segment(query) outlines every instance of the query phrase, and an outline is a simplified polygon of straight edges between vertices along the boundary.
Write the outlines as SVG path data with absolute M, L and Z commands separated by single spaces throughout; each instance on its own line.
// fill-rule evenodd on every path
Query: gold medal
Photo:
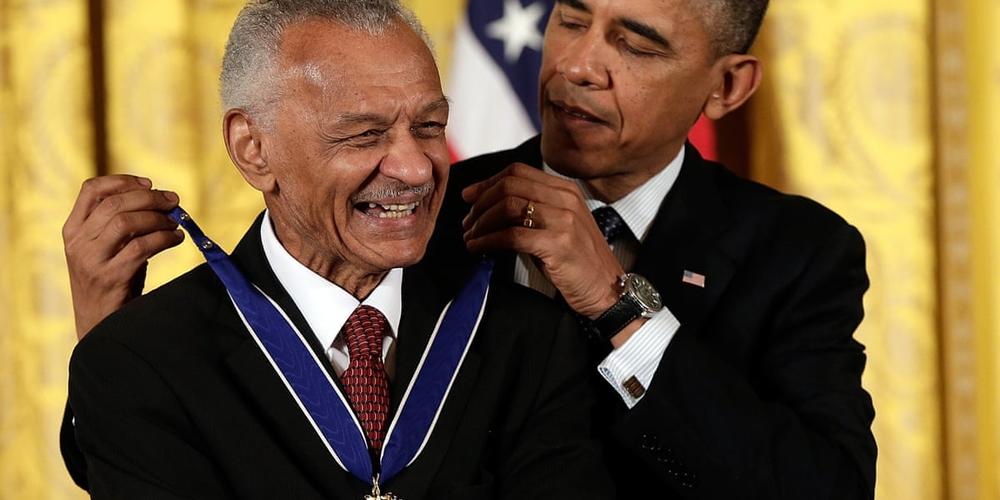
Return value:
M 372 489 L 370 494 L 365 496 L 362 500 L 403 500 L 393 494 L 388 492 L 384 494 L 380 492 L 379 483 L 379 478 L 377 474 L 373 479 L 373 484 Z

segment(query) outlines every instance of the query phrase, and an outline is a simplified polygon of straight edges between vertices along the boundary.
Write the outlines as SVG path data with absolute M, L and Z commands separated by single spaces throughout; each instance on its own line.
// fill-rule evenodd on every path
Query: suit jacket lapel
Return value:
M 540 148 L 541 140 L 541 135 L 537 135 L 523 143 L 516 149 L 516 153 L 515 155 L 518 161 L 537 168 L 542 168 L 543 161 Z
M 341 468 L 327 450 L 304 414 L 257 345 L 250 336 L 232 308 L 225 308 L 219 312 L 219 322 L 244 334 L 246 339 L 225 358 L 227 365 L 234 375 L 234 380 L 244 389 L 246 397 L 253 401 L 276 435 L 276 441 L 285 446 L 288 453 L 320 490 L 335 498 L 348 498 L 358 495 L 366 486 Z M 259 217 L 232 254 L 232 258 L 248 279 L 278 303 L 303 335 L 321 360 L 327 358 L 301 313 L 281 286 L 268 265 L 260 240 L 260 225 L 263 215 Z M 335 383 L 340 383 L 328 363 L 324 363 Z
M 684 326 L 698 328 L 729 282 L 735 269 L 732 255 L 719 240 L 730 223 L 730 216 L 714 180 L 713 169 L 722 168 L 704 161 L 695 148 L 687 144 L 685 160 L 677 181 L 663 201 L 646 239 L 641 248 L 633 271 L 648 278 L 660 292 L 665 304 Z M 684 270 L 705 276 L 705 287 L 700 287 L 682 281 Z
M 403 280 L 403 304 L 396 350 L 396 379 L 393 384 L 390 408 L 390 415 L 395 415 L 405 391 L 414 373 L 444 307 L 454 294 L 450 284 L 447 288 L 442 288 L 429 277 L 427 271 L 418 266 L 405 270 Z
M 403 306 L 397 346 L 397 381 L 393 384 L 390 411 L 391 419 L 398 413 L 402 400 L 444 308 L 459 290 L 453 281 L 443 277 L 444 271 L 423 265 L 407 268 L 403 282 Z M 387 489 L 397 493 L 406 492 L 406 496 L 422 497 L 436 475 L 451 443 L 453 433 L 449 431 L 456 427 L 462 418 L 477 381 L 481 359 L 474 349 L 470 349 L 448 394 L 443 408 L 430 437 L 422 452 L 413 463 L 402 471 L 387 485 Z

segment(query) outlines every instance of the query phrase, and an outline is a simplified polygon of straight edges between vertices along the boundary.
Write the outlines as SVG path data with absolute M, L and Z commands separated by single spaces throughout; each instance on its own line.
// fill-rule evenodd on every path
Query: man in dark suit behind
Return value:
M 447 269 L 419 265 L 443 198 L 449 167 L 444 131 L 449 111 L 432 57 L 414 18 L 394 1 L 345 2 L 297 0 L 293 2 L 253 2 L 242 11 L 231 33 L 222 76 L 225 139 L 230 156 L 248 183 L 263 193 L 268 210 L 253 224 L 231 258 L 243 275 L 282 307 L 332 381 L 343 377 L 341 389 L 350 401 L 369 450 L 376 457 L 404 397 L 421 389 L 411 385 L 441 313 L 457 291 L 441 278 Z M 95 498 L 360 498 L 373 487 L 342 468 L 292 394 L 273 366 L 232 306 L 240 294 L 221 283 L 206 264 L 127 305 L 95 327 L 75 350 L 70 367 L 70 399 L 76 423 L 65 422 L 86 462 L 73 465 Z M 574 319 L 551 302 L 526 289 L 501 282 L 491 286 L 478 326 L 449 389 L 433 430 L 412 462 L 383 486 L 403 498 L 606 498 L 611 494 L 595 448 L 591 446 L 588 417 L 593 396 L 585 383 L 585 346 Z M 515 312 L 532 316 L 532 322 L 519 322 Z
M 428 255 L 452 263 L 482 252 L 501 252 L 498 272 L 562 300 L 583 319 L 594 342 L 592 362 L 604 388 L 597 419 L 620 498 L 655 493 L 675 498 L 854 499 L 873 498 L 876 448 L 870 429 L 874 409 L 860 382 L 866 355 L 852 336 L 863 316 L 862 297 L 868 285 L 863 241 L 858 231 L 834 213 L 809 199 L 784 194 L 734 175 L 720 165 L 706 161 L 684 140 L 700 113 L 716 120 L 745 103 L 760 84 L 760 63 L 748 52 L 766 9 L 767 0 L 558 0 L 546 28 L 539 92 L 542 134 L 515 149 L 486 155 L 453 165 L 451 184 Z
M 853 227 L 823 206 L 734 176 L 719 165 L 706 161 L 684 140 L 700 113 L 716 120 L 744 104 L 760 84 L 760 62 L 747 53 L 766 10 L 767 0 L 558 0 L 546 31 L 539 93 L 543 133 L 517 148 L 454 165 L 450 185 L 428 254 L 429 260 L 461 266 L 483 251 L 500 254 L 497 273 L 556 297 L 586 321 L 592 339 L 591 370 L 603 390 L 596 415 L 620 498 L 642 495 L 667 498 L 856 499 L 873 497 L 876 448 L 870 429 L 874 409 L 860 382 L 866 355 L 852 336 L 863 315 L 862 297 L 867 287 L 863 239 Z M 158 232 L 163 242 L 146 246 L 148 252 L 130 260 L 117 279 L 92 286 L 93 273 L 81 265 L 107 243 L 68 246 L 79 332 L 130 297 L 129 280 L 147 256 L 170 245 L 169 231 Z M 137 204 L 137 211 L 164 207 L 143 185 L 147 202 Z M 657 306 L 652 290 L 659 292 L 663 308 Z M 87 207 L 91 193 L 80 196 Z

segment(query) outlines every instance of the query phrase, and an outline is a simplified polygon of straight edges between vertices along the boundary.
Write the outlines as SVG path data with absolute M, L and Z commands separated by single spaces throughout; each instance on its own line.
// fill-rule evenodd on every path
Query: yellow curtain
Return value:
M 38 2 L 0 0 L 0 266 L 0 478 L 0 497 L 14 499 L 71 498 L 78 496 L 64 469 L 58 449 L 58 431 L 65 399 L 67 359 L 75 339 L 60 231 L 83 180 L 93 172 L 93 138 L 91 125 L 90 58 L 86 0 L 53 0 Z
M 1000 360 L 1000 342 L 995 337 L 1000 331 L 1000 284 L 997 279 L 1000 268 L 1000 146 L 996 145 L 1000 132 L 1000 40 L 995 31 L 1000 18 L 1000 3 L 969 0 L 939 0 L 935 1 L 935 58 L 937 65 L 938 183 L 941 266 L 942 352 L 944 385 L 946 486 L 952 500 L 1000 499 L 1000 433 L 997 428 L 1000 417 L 1000 371 L 995 367 Z
M 865 298 L 866 316 L 857 336 L 867 346 L 868 362 L 863 382 L 875 400 L 876 416 L 874 429 L 879 445 L 877 495 L 879 499 L 918 500 L 943 498 L 937 301 L 932 111 L 932 64 L 928 43 L 931 33 L 931 4 L 909 0 L 813 2 L 773 0 L 757 50 L 765 63 L 765 86 L 753 102 L 751 138 L 753 174 L 772 185 L 819 200 L 857 226 L 866 238 L 871 287 Z
M 243 1 L 231 0 L 196 2 L 173 0 L 104 1 L 105 58 L 107 85 L 107 128 L 111 172 L 143 175 L 153 179 L 155 187 L 177 191 L 183 204 L 214 239 L 231 250 L 262 205 L 259 195 L 248 187 L 231 164 L 222 142 L 221 129 L 221 107 L 218 96 L 218 77 L 226 36 Z M 163 283 L 198 264 L 201 258 L 194 246 L 186 243 L 152 260 L 147 281 L 147 290 Z
M 448 75 L 451 57 L 451 46 L 455 28 L 459 18 L 464 12 L 468 0 L 404 0 L 404 4 L 411 8 L 420 19 L 433 42 L 437 58 L 438 68 L 441 75 Z

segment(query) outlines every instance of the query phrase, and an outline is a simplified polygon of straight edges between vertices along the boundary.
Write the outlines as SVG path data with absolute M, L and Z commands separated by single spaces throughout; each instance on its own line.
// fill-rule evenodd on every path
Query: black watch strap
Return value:
M 598 341 L 608 341 L 634 320 L 642 315 L 643 308 L 632 295 L 625 294 L 614 304 L 600 316 L 594 320 L 586 320 L 585 328 L 589 337 Z

